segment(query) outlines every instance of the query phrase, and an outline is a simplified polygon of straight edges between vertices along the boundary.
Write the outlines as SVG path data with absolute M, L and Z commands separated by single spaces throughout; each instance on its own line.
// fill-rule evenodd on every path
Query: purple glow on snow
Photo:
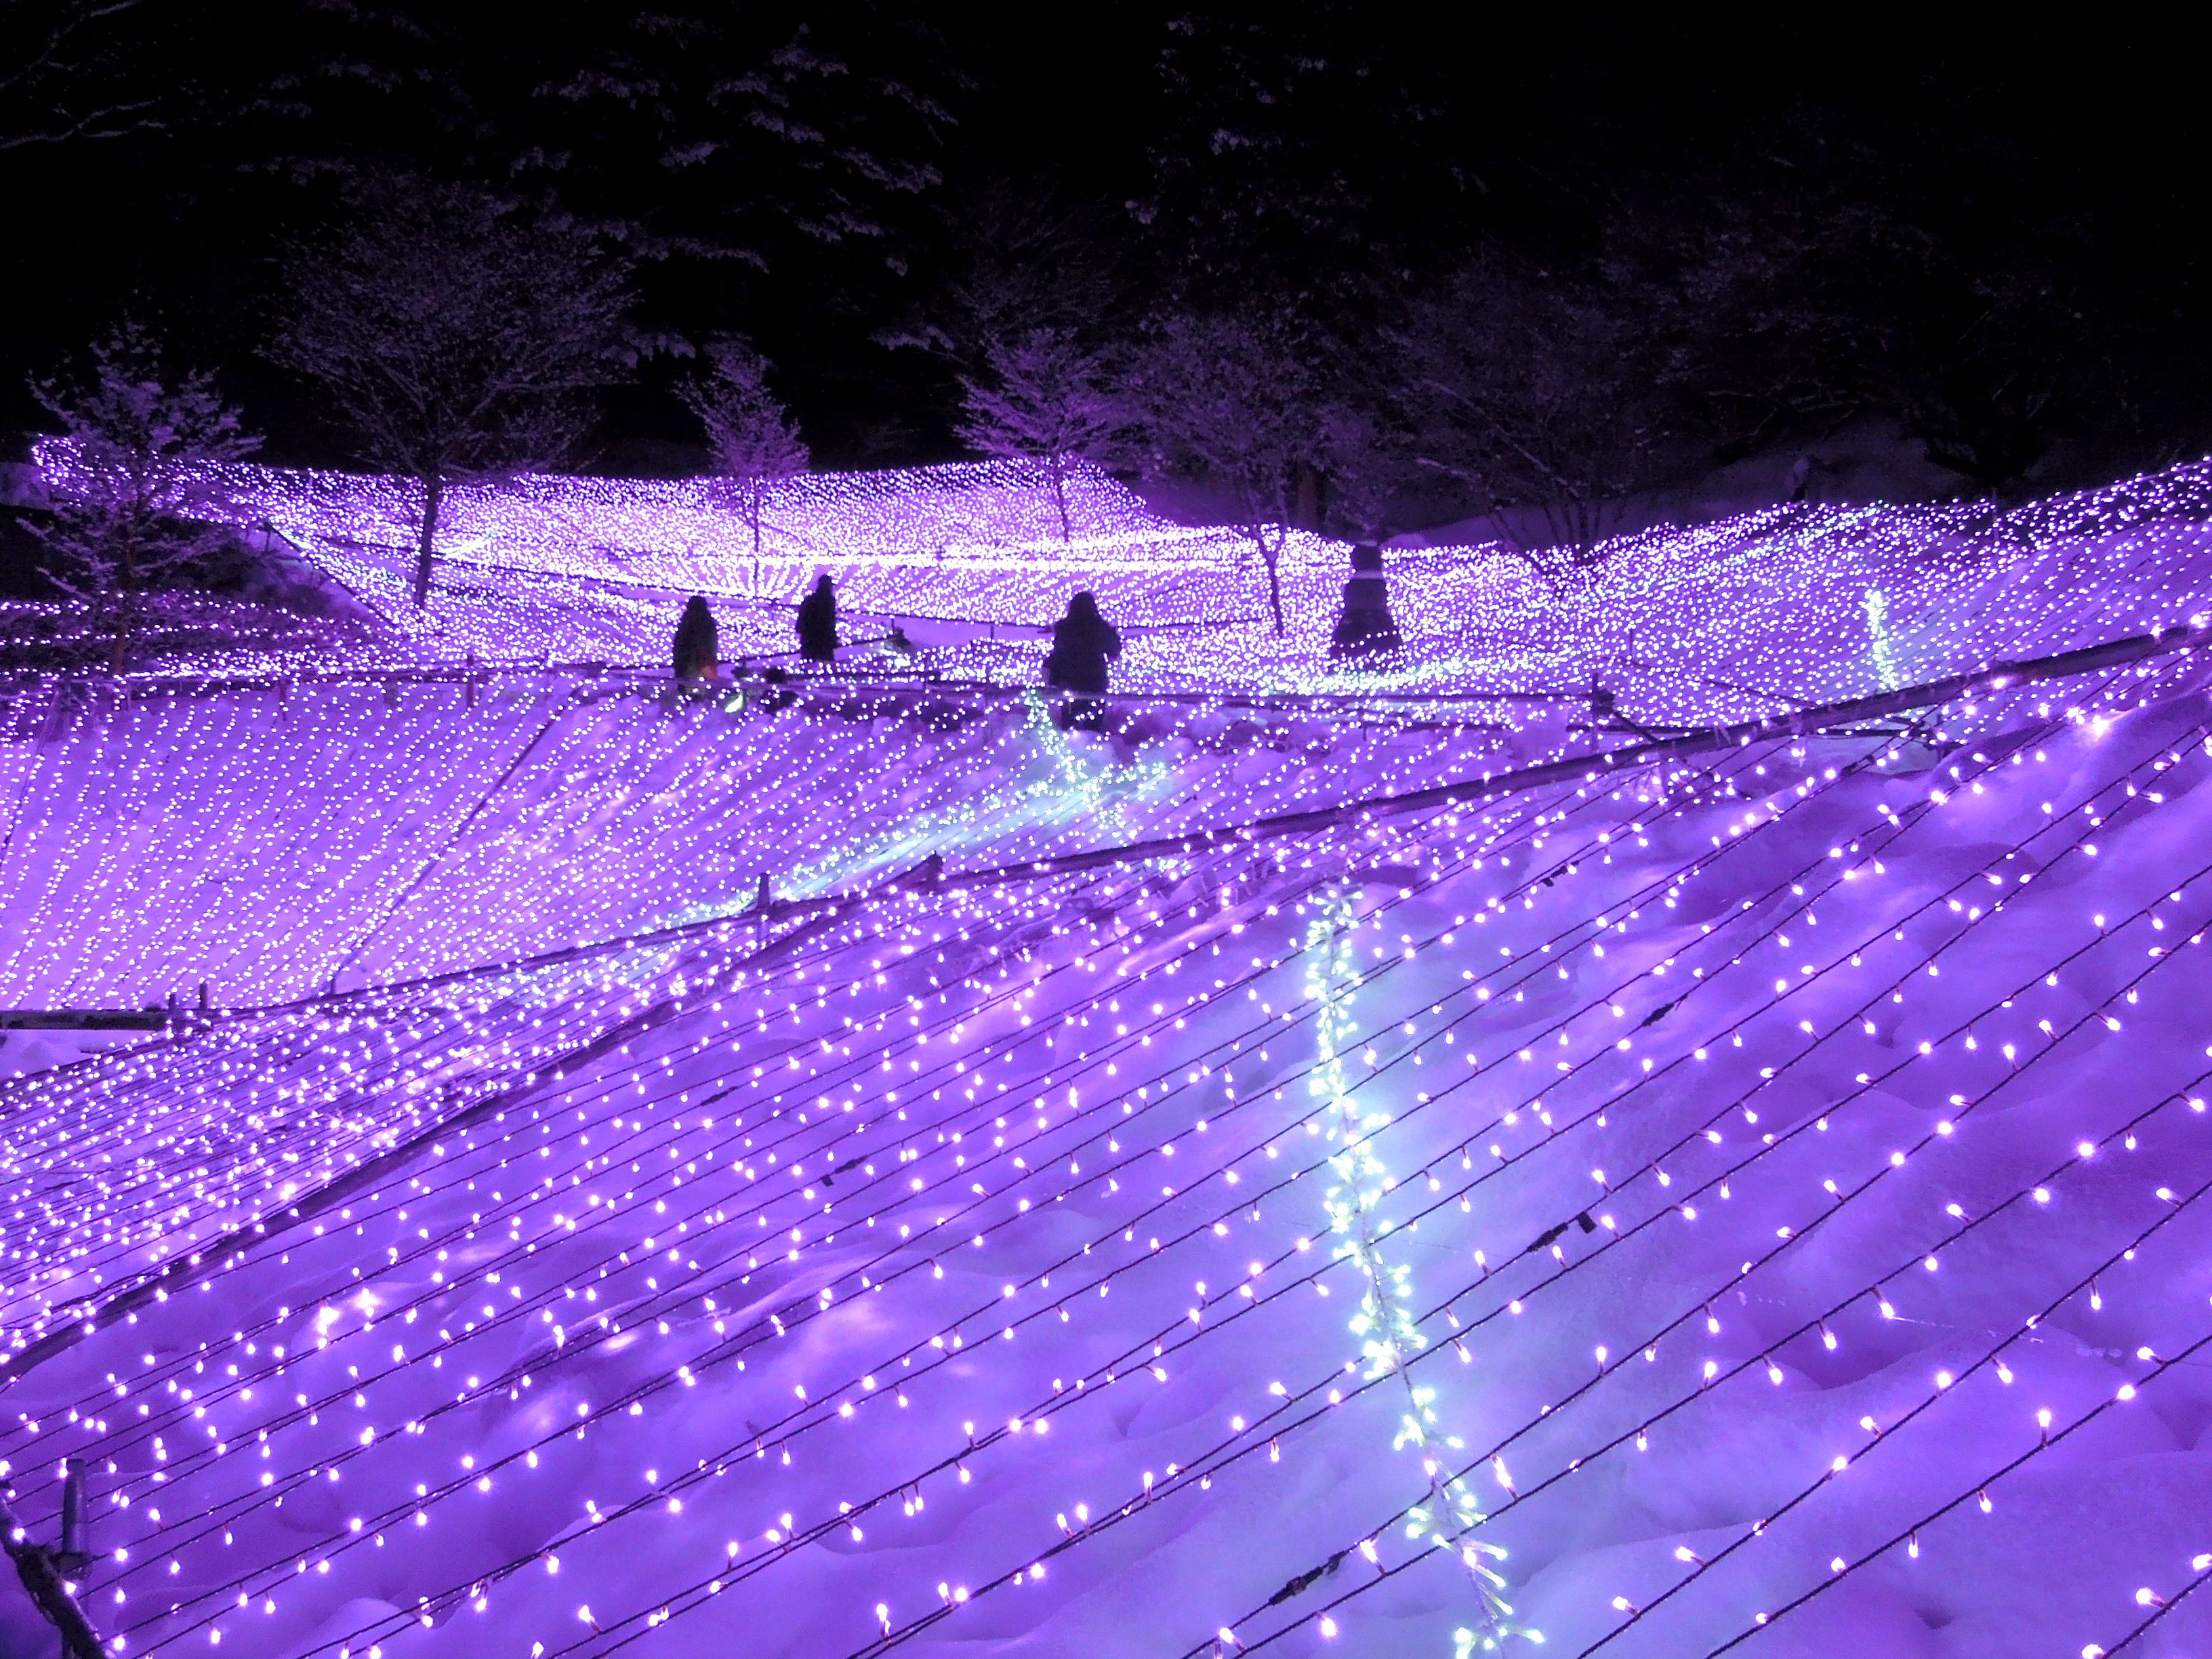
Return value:
M 355 659 L 222 685 L 168 672 L 121 693 L 32 679 L 11 688 L 0 987 L 15 1005 L 136 1006 L 211 982 L 217 1016 L 159 1041 L 5 1085 L 3 1469 L 29 1536 L 54 1537 L 66 1462 L 87 1470 L 94 1559 L 73 1573 L 79 1605 L 118 1651 L 332 1655 L 1070 1653 L 1452 1655 L 1528 1642 L 1571 1655 L 2095 1652 L 2179 1653 L 2206 1633 L 2205 1357 L 2212 1349 L 2212 1121 L 2203 939 L 2212 902 L 2212 716 L 2195 653 L 2015 689 L 1871 729 L 1758 741 L 1449 806 L 1038 872 L 1035 860 L 1382 796 L 1633 740 L 1589 728 L 1594 677 L 1647 727 L 1764 714 L 2187 621 L 2212 583 L 2212 473 L 2201 465 L 2030 507 L 1784 508 L 1643 534 L 1566 592 L 1497 548 L 1397 549 L 1389 567 L 1406 653 L 1364 675 L 1326 658 L 1345 549 L 1293 538 L 1289 639 L 1267 634 L 1262 574 L 1227 532 L 1171 526 L 1098 474 L 1079 479 L 1070 544 L 1036 479 L 998 465 L 793 482 L 756 595 L 750 545 L 702 484 L 532 478 L 457 505 L 428 619 L 404 615 L 404 498 L 387 482 L 239 466 L 220 480 L 240 521 L 266 520 L 391 620 Z M 677 701 L 649 674 L 346 680 L 328 669 L 537 658 L 659 664 L 684 597 L 714 596 L 727 652 L 785 648 L 791 598 L 828 568 L 860 613 L 941 623 L 911 664 L 857 648 L 830 680 Z M 1041 625 L 1081 586 L 1126 628 L 1120 735 L 1062 734 L 1031 694 Z M 939 854 L 945 881 L 891 881 Z

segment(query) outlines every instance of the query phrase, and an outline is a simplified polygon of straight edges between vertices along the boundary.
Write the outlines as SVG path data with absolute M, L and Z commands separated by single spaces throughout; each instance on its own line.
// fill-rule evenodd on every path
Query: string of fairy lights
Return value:
M 380 1659 L 450 1644 L 548 1656 L 716 1646 L 740 1603 L 764 1647 L 848 1655 L 1028 1630 L 1078 1646 L 1109 1616 L 1195 1655 L 1287 1643 L 1724 1651 L 1785 1620 L 1796 1630 L 1892 1556 L 1960 1569 L 2022 1468 L 2090 1443 L 2212 1341 L 2165 1271 L 2204 1243 L 2201 1075 L 2182 1076 L 2207 906 L 2195 797 L 2209 764 L 2201 667 L 2187 658 L 1984 697 L 1903 726 L 1758 742 L 1464 804 L 1062 869 L 1036 861 L 1474 777 L 1603 742 L 1552 705 L 1407 703 L 1402 714 L 1160 702 L 1109 741 L 1056 731 L 1040 700 L 866 678 L 694 700 L 548 674 L 417 686 L 145 687 L 103 701 L 23 687 L 0 884 L 15 994 L 154 1000 L 213 978 L 217 1012 L 155 1045 L 6 1085 L 0 1107 L 0 1304 L 9 1327 L 0 1474 L 27 1529 L 52 1533 L 71 1476 L 91 1486 L 96 1559 L 70 1570 L 75 1595 L 117 1652 L 227 1644 Z M 2184 470 L 2036 507 L 1787 511 L 1630 538 L 1587 590 L 1540 597 L 1492 555 L 1407 553 L 1401 619 L 1422 648 L 1370 681 L 1434 690 L 1615 674 L 1636 720 L 1662 724 L 1851 691 L 2191 615 L 2205 480 Z M 1152 584 L 1186 615 L 1241 615 L 1256 573 L 1204 537 L 1169 537 L 1097 480 L 1081 548 L 1024 544 L 1022 481 L 988 471 L 799 487 L 790 522 L 887 614 L 949 595 L 981 620 L 1033 623 L 1069 585 Z M 568 647 L 564 616 L 657 617 L 656 582 L 758 598 L 708 535 L 677 545 L 674 494 L 554 479 L 471 503 L 451 555 L 489 617 Z M 1563 1584 L 1538 1572 L 1561 1503 L 1607 1509 L 1607 1481 L 1689 1480 L 1736 1421 L 1773 1448 L 1736 1512 Z M 1238 625 L 1136 641 L 1120 672 L 1138 685 L 1346 686 L 1316 651 L 1341 552 L 1317 541 L 1289 562 L 1298 626 L 1279 648 Z M 283 503 L 287 533 L 368 569 L 394 507 L 367 483 L 323 477 Z M 2052 1371 L 2041 1331 L 2109 1318 L 2108 1301 L 2139 1309 L 2102 1391 Z M 1856 1436 L 1806 1410 L 1801 1376 L 1882 1375 Z M 1004 681 L 1022 659 L 990 639 L 927 648 L 939 667 Z M 1213 1567 L 1167 1594 L 1140 1564 L 1185 1536 Z M 2192 1580 L 2145 1589 L 2124 1648 L 2183 1603 Z M 788 920 L 749 909 L 763 871 L 777 897 L 838 899 Z M 297 479 L 259 471 L 231 481 L 261 516 Z M 883 884 L 933 855 L 994 876 Z M 407 648 L 453 650 L 474 623 L 438 623 Z M 1906 1331 L 1989 1331 L 1955 1356 Z M 1677 629 L 1662 666 L 1636 641 L 1663 617 Z
M 2120 1636 L 2111 1648 L 2093 1641 L 2080 1650 L 2084 1659 L 2103 1659 L 2123 1653 L 2152 1631 L 2212 1577 L 2212 1551 L 2194 1555 L 2187 1564 L 2193 1576 L 2166 1596 L 2147 1585 L 2139 1587 L 2132 1598 L 2136 1605 L 2153 1609 Z
M 1547 577 L 1527 558 L 1494 545 L 1392 548 L 1394 599 L 1407 650 L 1365 667 L 1333 662 L 1327 649 L 1345 575 L 1345 545 L 1306 532 L 1287 532 L 1280 562 L 1289 635 L 1271 635 L 1261 562 L 1236 532 L 1173 526 L 1104 474 L 1078 469 L 1074 534 L 1064 539 L 1042 474 L 1018 462 L 793 478 L 772 503 L 764 561 L 711 481 L 526 477 L 450 494 L 437 602 L 420 614 L 406 599 L 415 546 L 413 487 L 392 478 L 230 465 L 200 481 L 212 512 L 275 530 L 371 604 L 380 622 L 352 652 L 364 662 L 466 659 L 659 663 L 682 603 L 696 591 L 717 600 L 729 653 L 788 653 L 793 604 L 819 570 L 836 574 L 864 640 L 901 626 L 920 657 L 854 655 L 853 671 L 1036 684 L 1047 625 L 1086 586 L 1131 630 L 1117 681 L 1122 690 L 1578 691 L 1596 678 L 1627 693 L 1633 717 L 1647 724 L 1715 721 L 1931 678 L 1966 664 L 2021 657 L 2172 623 L 2207 609 L 2200 527 L 2212 510 L 2212 469 L 2198 462 L 2002 512 L 1984 502 L 1759 508 L 1703 526 L 1659 526 L 1615 539 L 1592 568 Z M 67 490 L 75 462 L 67 445 L 49 441 L 38 451 L 51 488 Z M 314 653 L 260 650 L 254 660 L 298 668 Z M 1527 706 L 1496 708 L 1491 718 L 1527 729 Z
M 1729 843 L 1730 847 L 1739 846 L 1743 844 L 1741 842 L 1735 840 L 1730 840 Z M 1708 847 L 1707 852 L 1710 856 L 1713 849 Z M 1427 833 L 1434 834 L 1433 829 L 1430 829 Z M 1297 954 L 1296 952 L 1292 952 L 1293 956 Z M 1741 911 L 1737 914 L 1742 914 Z M 573 1572 L 573 1568 L 571 1570 Z
M 1886 1302 L 1885 1288 L 1893 1281 L 1905 1280 L 1970 1232 L 2007 1213 L 2051 1203 L 2054 1188 L 2099 1152 L 2118 1146 L 2135 1148 L 2136 1133 L 2151 1120 L 2185 1103 L 2195 1115 L 2204 1112 L 2203 1099 L 2177 1095 L 2164 1098 L 2109 1133 L 2100 1146 L 2086 1143 L 2075 1157 L 1927 1247 L 1916 1249 L 1893 1266 L 1766 1345 L 1760 1353 L 1724 1369 L 1711 1364 L 1688 1389 L 1632 1429 L 1583 1453 L 1575 1464 L 1524 1490 L 1515 1487 L 1502 1502 L 1505 1508 L 1529 1500 L 1593 1458 L 1631 1445 L 1647 1451 L 1653 1428 L 1737 1379 L 1776 1381 L 1779 1374 L 1773 1355 L 1792 1342 L 1817 1336 L 1832 1350 L 1835 1334 L 1828 1327 L 1863 1301 Z M 1659 1608 L 1667 1598 L 1723 1561 L 1727 1554 L 1765 1535 L 1776 1519 L 1795 1504 L 1821 1492 L 1855 1460 L 1840 1453 L 1796 1498 L 1763 1516 L 1741 1538 L 1710 1557 L 1678 1548 L 1675 1558 L 1690 1565 L 1691 1576 L 1639 1607 L 1618 1596 L 1614 1609 L 1627 1615 L 1627 1622 L 1583 1650 L 1592 1652 Z M 2142 1248 L 2209 1188 L 2201 1184 L 2185 1197 L 2160 1186 L 2158 1218 L 2094 1265 L 2029 1322 L 2029 1329 L 2075 1297 L 2092 1294 L 2098 1277 L 2136 1259 Z M 1984 1365 L 2008 1389 L 2015 1379 L 2002 1357 L 2006 1349 L 2028 1338 L 2026 1332 L 2008 1337 L 1972 1365 L 1939 1373 L 1932 1392 L 1919 1403 L 1883 1424 L 1864 1417 L 1860 1426 L 1871 1437 L 1863 1451 L 1935 1405 Z M 1335 1614 L 1356 1598 L 1428 1559 L 1418 1553 L 1385 1566 L 1376 1557 L 1377 1577 L 1338 1596 L 1318 1618 L 1333 1626 Z M 1645 1352 L 1654 1364 L 1659 1344 L 1692 1322 L 1704 1324 L 1723 1285 L 1705 1302 L 1650 1335 Z M 1245 1651 L 1269 1645 L 1285 1632 L 1279 1631 L 1237 1644 Z M 1897 1538 L 1918 1559 L 1917 1532 L 1923 1520 Z M 1745 1271 L 1758 1270 L 1790 1246 L 1775 1245 Z M 1601 1360 L 1598 1371 L 1576 1392 L 1575 1399 L 1595 1389 L 1607 1374 Z M 2051 1433 L 2050 1412 L 2038 1407 L 2033 1423 L 2047 1437 Z M 1502 1450 L 1490 1452 L 1474 1466 L 1501 1464 Z M 2131 1400 L 2141 1389 L 2129 1383 L 2115 1399 Z M 1830 1562 L 1830 1572 L 1841 1575 L 1852 1565 Z M 1775 1616 L 1770 1613 L 1755 1622 L 1761 1629 Z M 1978 1500 L 1985 1496 L 1985 1481 L 1974 1489 Z M 1386 1529 L 1377 1528 L 1369 1541 L 1380 1540 Z
M 1707 1361 L 1703 1376 L 1694 1380 L 1688 1394 L 1676 1404 L 1650 1413 L 1646 1419 L 1604 1445 L 1583 1449 L 1559 1472 L 1525 1489 L 1510 1487 L 1507 1507 L 1523 1502 L 1581 1468 L 1596 1456 L 1634 1440 L 1639 1450 L 1644 1449 L 1652 1428 L 1685 1404 L 1700 1399 L 1717 1384 L 1741 1376 L 1765 1373 L 1770 1381 L 1779 1382 L 1782 1377 L 1771 1354 L 1793 1340 L 1819 1333 L 1832 1352 L 1835 1340 L 1826 1323 L 1861 1300 L 1876 1297 L 1885 1319 L 1897 1316 L 1881 1290 L 1891 1280 L 1910 1277 L 1910 1270 L 1919 1267 L 1933 1272 L 1937 1247 L 1913 1252 L 1895 1269 L 1851 1291 L 1824 1311 L 1776 1340 L 1769 1341 L 1760 1353 L 1723 1371 L 1715 1362 Z M 1648 1360 L 1656 1359 L 1656 1351 L 1663 1339 L 1695 1323 L 1717 1330 L 1711 1310 L 1732 1282 L 1738 1284 L 1786 1251 L 1798 1248 L 1796 1241 L 1833 1218 L 1834 1210 L 1820 1212 L 1803 1229 L 1782 1228 L 1782 1241 L 1759 1257 L 1740 1265 L 1726 1281 L 1702 1296 L 1691 1298 L 1684 1310 L 1657 1332 L 1648 1333 L 1638 1342 L 1624 1346 L 1624 1352 L 1632 1353 L 1640 1348 Z M 1948 1121 L 1939 1130 L 1930 1132 L 1917 1147 L 1892 1154 L 1892 1161 L 1881 1163 L 1859 1188 L 1834 1194 L 1838 1204 L 1846 1202 L 1905 1164 L 1906 1160 L 1941 1143 L 1957 1129 L 1956 1121 Z M 2203 1112 L 2203 1098 L 2178 1094 L 2162 1099 L 2105 1137 L 2107 1141 L 2135 1149 L 2135 1133 L 2142 1122 L 2170 1106 L 2185 1099 L 2194 1113 Z M 2032 1197 L 2040 1205 L 2050 1202 L 2050 1185 L 2061 1173 L 2054 1170 L 2027 1188 L 2021 1189 L 1960 1227 L 1954 1237 Z M 1527 1422 L 1468 1465 L 1468 1472 L 1488 1464 L 1502 1471 L 1504 1453 L 1516 1440 L 1538 1427 L 1538 1421 Z M 1547 1419 L 1594 1389 L 1607 1376 L 1605 1353 L 1600 1352 L 1595 1375 L 1565 1401 L 1552 1403 L 1543 1415 Z M 1633 1237 L 1642 1227 L 1666 1218 L 1674 1212 L 1662 1206 L 1638 1224 L 1617 1232 L 1608 1225 L 1609 1237 L 1601 1249 L 1610 1248 L 1616 1238 Z M 1462 1328 L 1470 1331 L 1478 1329 L 1510 1307 L 1517 1314 L 1540 1285 Z M 1701 1197 L 1734 1176 L 1741 1165 L 1684 1195 L 1692 1199 Z M 1747 1536 L 1745 1541 L 1762 1535 L 1774 1516 L 1769 1513 Z M 2076 1159 L 2092 1157 L 2098 1148 L 2086 1140 L 2076 1151 Z M 1418 1556 L 1384 1570 L 1385 1577 L 1418 1563 Z M 1954 1374 L 1946 1371 L 1938 1383 L 1939 1389 L 1949 1387 Z M 1632 1611 L 1632 1619 L 1640 1617 L 1656 1602 Z M 2085 1016 L 2083 1024 L 2102 1023 L 2102 1015 Z M 2161 1188 L 2161 1200 L 2172 1203 L 2173 1194 Z M 1625 1597 L 1616 1605 L 1630 1612 Z M 1378 1537 L 1385 1528 L 1376 1528 L 1369 1539 Z M 2191 1087 L 2203 1084 L 2202 1076 L 2192 1080 Z M 1700 1558 L 1708 1565 L 1718 1558 Z M 1896 1425 L 1884 1425 L 1882 1433 Z M 1753 1158 L 1765 1157 L 1764 1149 Z M 2140 1239 L 2126 1248 L 2135 1249 Z
M 64 1133 L 76 1133 L 71 1127 L 70 1130 L 64 1130 Z
M 998 863 L 1313 805 L 1481 769 L 1492 740 L 1479 729 L 1424 725 L 1384 732 L 1347 720 L 1266 726 L 1198 708 L 1165 707 L 1125 739 L 1127 755 L 1073 753 L 1034 705 L 946 703 L 907 689 L 807 697 L 773 714 L 662 708 L 663 689 L 637 684 L 582 699 L 574 683 L 527 677 L 471 702 L 466 686 L 271 685 L 218 697 L 167 693 L 127 707 L 95 704 L 64 725 L 14 795 L 15 830 L 0 860 L 0 994 L 27 1005 L 194 1003 L 204 983 L 219 1006 L 257 1006 L 330 987 L 422 976 L 744 907 L 766 872 L 784 896 L 915 863 L 935 850 Z M 139 921 L 151 905 L 179 925 L 149 930 Z M 854 767 L 856 744 L 881 763 Z

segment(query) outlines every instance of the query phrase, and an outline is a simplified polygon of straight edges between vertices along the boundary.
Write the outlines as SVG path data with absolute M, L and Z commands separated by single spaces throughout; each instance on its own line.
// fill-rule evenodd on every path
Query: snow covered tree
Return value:
M 368 463 L 410 476 L 422 490 L 413 602 L 427 605 L 442 499 L 454 483 L 556 463 L 571 453 L 592 419 L 591 393 L 626 374 L 627 270 L 569 224 L 519 214 L 490 193 L 465 186 L 385 179 L 356 193 L 352 216 L 324 241 L 295 249 L 287 264 L 291 302 L 270 354 L 328 392 Z
M 961 377 L 965 415 L 958 431 L 963 441 L 988 456 L 1037 459 L 1046 470 L 1064 541 L 1073 540 L 1066 481 L 1072 463 L 1100 459 L 1122 419 L 1121 404 L 1108 386 L 1101 358 L 1064 330 L 1038 327 L 1011 340 L 994 340 L 986 348 L 983 375 Z
M 75 382 L 35 381 L 32 392 L 73 445 L 70 460 L 49 480 L 53 516 L 37 528 L 54 557 L 51 577 L 65 592 L 88 604 L 112 640 L 112 665 L 119 672 L 139 623 L 146 589 L 210 552 L 228 532 L 190 514 L 211 484 L 204 468 L 251 454 L 260 441 L 242 430 L 236 410 L 223 402 L 205 371 L 173 378 L 158 341 L 142 324 L 118 323 L 91 348 L 88 372 Z
M 738 511 L 751 532 L 755 592 L 759 591 L 764 507 L 773 484 L 805 471 L 810 454 L 786 408 L 767 385 L 768 362 L 747 345 L 732 341 L 714 349 L 711 373 L 679 388 L 679 396 L 706 430 L 714 473 L 728 481 Z
M 1301 473 L 1317 473 L 1326 460 L 1319 377 L 1289 333 L 1259 317 L 1175 313 L 1156 325 L 1135 356 L 1129 388 L 1144 434 L 1147 468 L 1158 473 L 1198 474 L 1226 489 L 1233 503 L 1236 527 L 1260 554 L 1266 573 L 1274 633 L 1286 634 L 1279 568 Z

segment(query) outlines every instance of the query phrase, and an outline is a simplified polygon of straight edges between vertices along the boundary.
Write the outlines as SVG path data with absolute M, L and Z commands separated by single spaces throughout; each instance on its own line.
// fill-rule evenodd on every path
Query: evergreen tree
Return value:
M 189 515 L 214 484 L 206 469 L 252 453 L 260 441 L 242 430 L 236 410 L 223 402 L 204 371 L 173 379 L 158 341 L 143 325 L 127 320 L 112 327 L 91 349 L 89 372 L 76 382 L 34 381 L 32 392 L 70 441 L 66 460 L 48 471 L 54 514 L 40 531 L 55 559 L 50 575 L 64 591 L 85 602 L 112 639 L 112 665 L 120 672 L 141 620 L 145 591 L 212 550 L 228 532 Z

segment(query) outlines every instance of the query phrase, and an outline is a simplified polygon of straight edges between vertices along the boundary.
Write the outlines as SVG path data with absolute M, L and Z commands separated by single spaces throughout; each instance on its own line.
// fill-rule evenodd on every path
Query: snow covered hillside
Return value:
M 59 1542 L 72 1480 L 90 1517 L 66 1609 L 113 1652 L 404 1656 L 1396 1655 L 2184 1656 L 2210 1644 L 2212 1504 L 2212 667 L 2191 647 L 2054 678 L 2020 675 L 1911 714 L 1656 749 L 1573 702 L 1516 699 L 1602 678 L 1645 728 L 1764 714 L 2186 621 L 2206 587 L 2204 475 L 2193 469 L 2033 509 L 1825 509 L 1638 537 L 1587 583 L 1544 599 L 1504 555 L 1404 555 L 1393 592 L 1414 645 L 1386 677 L 1336 676 L 1319 651 L 1340 574 L 1316 560 L 1289 642 L 1225 628 L 1133 653 L 1118 736 L 1062 735 L 1031 696 L 980 685 L 988 639 L 917 665 L 683 699 L 637 675 L 293 673 L 112 691 L 43 680 L 12 690 L 0 971 L 14 1000 L 216 1002 L 157 1040 L 0 1085 L 0 1463 L 16 1553 Z M 596 592 L 550 562 L 486 591 Z M 1067 570 L 997 579 L 1042 614 Z M 1398 680 L 1418 699 L 1308 700 Z
M 1407 645 L 1385 661 L 1332 663 L 1327 649 L 1348 572 L 1346 544 L 1304 532 L 1286 532 L 1279 562 L 1287 634 L 1272 634 L 1265 568 L 1252 544 L 1232 530 L 1173 526 L 1103 473 L 1083 472 L 1072 491 L 1075 536 L 1063 542 L 1041 473 L 1001 462 L 793 479 L 771 502 L 761 556 L 712 482 L 529 477 L 451 496 L 428 611 L 404 602 L 413 566 L 412 496 L 394 479 L 240 465 L 212 470 L 207 488 L 240 525 L 269 525 L 384 619 L 380 635 L 346 652 L 349 664 L 665 664 L 678 610 L 694 592 L 713 600 L 726 658 L 789 659 L 794 603 L 819 570 L 835 574 L 847 613 L 842 676 L 1036 684 L 1047 630 L 1076 589 L 1091 588 L 1127 639 L 1115 690 L 1133 695 L 1585 693 L 1594 680 L 1619 693 L 1622 710 L 1646 726 L 1746 718 L 2129 634 L 2212 610 L 2212 463 L 2202 462 L 2006 511 L 1984 502 L 1889 507 L 1800 504 L 1762 508 L 1688 527 L 1656 526 L 1620 539 L 1593 568 L 1540 572 L 1518 553 L 1494 545 L 1388 550 L 1392 604 Z M 330 653 L 258 647 L 175 661 L 185 671 L 292 672 L 327 665 Z M 52 487 L 67 488 L 67 453 L 43 447 Z M 896 625 L 921 649 L 910 657 L 880 644 Z
M 667 679 L 525 673 L 471 677 L 295 678 L 212 687 L 175 682 L 128 690 L 48 680 L 15 690 L 0 808 L 9 829 L 0 859 L 0 999 L 11 1006 L 145 1006 L 199 995 L 231 1008 L 516 959 L 746 909 L 764 878 L 781 898 L 866 886 L 940 855 L 963 867 L 1128 842 L 1425 784 L 1510 762 L 1510 736 L 1464 710 L 1449 723 L 1368 723 L 1358 716 L 1163 704 L 1135 714 L 1114 739 L 1059 732 L 1034 695 L 960 695 L 887 684 L 676 695 Z

